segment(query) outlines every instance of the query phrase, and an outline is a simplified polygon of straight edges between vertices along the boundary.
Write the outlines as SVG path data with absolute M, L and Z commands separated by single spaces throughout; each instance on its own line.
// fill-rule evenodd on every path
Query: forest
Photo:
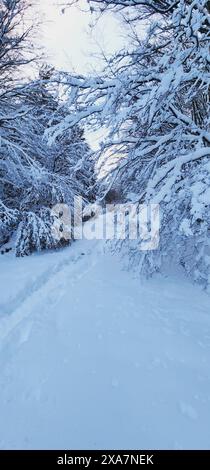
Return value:
M 33 44 L 35 25 L 30 20 L 30 3 L 25 0 L 3 0 L 1 4 L 1 53 L 0 58 L 1 80 L 0 118 L 1 142 L 0 175 L 1 182 L 0 199 L 0 241 L 2 248 L 13 236 L 16 256 L 28 255 L 34 251 L 62 246 L 62 238 L 57 242 L 52 235 L 53 216 L 51 210 L 58 202 L 72 207 L 74 196 L 80 195 L 86 203 L 109 201 L 129 202 L 130 193 L 137 204 L 159 204 L 161 212 L 161 228 L 159 249 L 151 252 L 140 253 L 135 243 L 125 239 L 119 249 L 127 252 L 129 261 L 143 273 L 149 274 L 163 270 L 168 259 L 181 266 L 191 278 L 206 287 L 209 282 L 210 266 L 209 233 L 210 172 L 209 159 L 210 138 L 209 129 L 209 20 L 210 2 L 204 0 L 192 1 L 88 1 L 89 7 L 96 18 L 108 10 L 120 16 L 126 27 L 130 38 L 128 49 L 120 50 L 112 56 L 104 59 L 104 68 L 99 75 L 78 76 L 73 73 L 56 70 L 44 62 L 43 56 L 39 56 Z M 100 151 L 94 152 L 87 143 L 84 134 L 85 128 L 98 129 L 102 127 L 108 129 L 108 134 L 100 144 Z M 106 176 L 100 179 L 99 170 L 102 165 L 106 165 Z M 31 79 L 29 70 L 33 67 L 35 78 Z M 144 26 L 144 35 L 140 34 L 142 22 Z M 70 7 L 69 2 L 64 9 Z

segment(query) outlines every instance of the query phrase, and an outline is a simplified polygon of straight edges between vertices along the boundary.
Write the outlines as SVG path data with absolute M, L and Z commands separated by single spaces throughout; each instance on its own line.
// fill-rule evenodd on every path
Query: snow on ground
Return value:
M 101 242 L 81 241 L 60 252 L 36 255 L 22 259 L 15 259 L 9 254 L 0 258 L 0 284 L 1 288 L 0 309 L 0 449 L 63 449 L 109 449 L 160 448 L 173 449 L 210 448 L 210 320 L 209 297 L 197 287 L 178 277 L 158 278 L 145 282 L 132 278 L 130 273 L 123 271 L 119 260 L 104 251 Z

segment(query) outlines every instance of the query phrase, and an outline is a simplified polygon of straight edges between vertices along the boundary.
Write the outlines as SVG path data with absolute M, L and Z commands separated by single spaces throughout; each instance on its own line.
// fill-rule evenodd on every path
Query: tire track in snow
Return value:
M 91 256 L 91 263 L 89 258 L 93 251 L 96 247 L 97 243 L 94 243 L 91 250 L 88 243 L 88 250 L 79 248 L 80 253 L 62 260 L 51 268 L 46 271 L 40 276 L 30 285 L 29 285 L 10 302 L 9 304 L 5 305 L 4 315 L 0 320 L 0 337 L 1 347 L 4 339 L 26 318 L 30 315 L 31 310 L 33 310 L 39 305 L 48 297 L 50 292 L 58 290 L 66 285 L 66 283 L 70 281 L 72 285 L 85 275 L 97 261 L 97 258 Z M 79 261 L 83 261 L 83 267 Z

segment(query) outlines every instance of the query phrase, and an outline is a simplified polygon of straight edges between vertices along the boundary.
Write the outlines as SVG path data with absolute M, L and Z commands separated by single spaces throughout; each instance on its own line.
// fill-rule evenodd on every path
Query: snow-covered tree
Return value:
M 67 113 L 67 106 L 60 95 L 59 85 L 53 71 L 49 66 L 41 67 L 38 79 L 25 81 L 22 66 L 27 65 L 34 59 L 33 46 L 29 39 L 31 28 L 24 25 L 29 23 L 25 18 L 28 2 L 21 0 L 1 1 L 0 7 L 0 70 L 2 71 L 0 83 L 0 180 L 1 184 L 0 195 L 0 245 L 6 243 L 18 228 L 16 251 L 17 256 L 28 254 L 37 249 L 49 248 L 62 244 L 53 239 L 51 230 L 53 221 L 49 211 L 56 203 L 65 203 L 72 207 L 75 195 L 81 195 L 87 200 L 93 198 L 94 172 L 94 162 L 91 157 L 90 149 L 85 141 L 82 128 L 78 125 L 71 129 L 67 129 L 56 138 L 53 145 L 49 145 L 44 137 L 45 130 L 52 124 L 58 125 L 65 117 Z
M 126 22 L 132 24 L 133 42 L 129 44 L 128 49 L 118 52 L 109 60 L 106 68 L 101 76 L 83 77 L 63 77 L 64 81 L 68 81 L 71 89 L 71 96 L 77 96 L 76 112 L 71 114 L 64 120 L 63 127 L 68 127 L 86 119 L 92 127 L 106 125 L 110 132 L 104 148 L 110 148 L 109 152 L 119 156 L 121 162 L 113 173 L 113 185 L 119 184 L 125 196 L 131 192 L 136 195 L 136 201 L 140 203 L 159 203 L 162 217 L 160 247 L 156 252 L 139 253 L 136 247 L 136 258 L 144 271 L 151 272 L 161 267 L 165 259 L 172 259 L 174 263 L 181 264 L 192 277 L 205 285 L 209 283 L 210 263 L 209 231 L 210 227 L 209 210 L 210 196 L 209 192 L 210 172 L 209 162 L 210 152 L 209 114 L 209 24 L 210 2 L 205 0 L 173 1 L 96 1 L 89 2 L 95 9 L 115 8 L 123 14 Z M 138 34 L 141 20 L 147 14 L 148 25 L 143 39 Z M 50 128 L 51 139 L 57 135 L 58 127 Z M 73 110 L 76 104 L 70 101 Z
M 78 126 L 66 131 L 56 139 L 53 145 L 49 146 L 44 138 L 44 132 L 50 121 L 57 122 L 65 117 L 65 106 L 60 104 L 51 94 L 43 90 L 43 81 L 30 83 L 17 95 L 5 103 L 6 108 L 1 133 L 1 151 L 0 168 L 2 212 L 2 243 L 10 235 L 19 223 L 22 229 L 18 231 L 17 248 L 17 254 L 27 254 L 35 247 L 49 247 L 56 246 L 56 241 L 52 242 L 49 212 L 56 203 L 64 203 L 73 208 L 74 196 L 81 195 L 87 202 L 93 198 L 92 186 L 94 185 L 94 162 L 91 158 L 90 150 L 83 136 L 83 130 Z M 36 94 L 36 102 L 33 95 Z

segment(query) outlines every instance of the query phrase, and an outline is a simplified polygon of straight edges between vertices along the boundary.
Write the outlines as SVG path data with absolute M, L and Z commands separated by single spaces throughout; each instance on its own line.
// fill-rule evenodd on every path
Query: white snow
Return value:
M 7 449 L 96 449 L 115 449 L 154 448 L 177 449 L 210 448 L 210 324 L 209 297 L 196 286 L 191 285 L 187 280 L 173 276 L 143 281 L 133 278 L 131 273 L 123 271 L 119 259 L 104 251 L 102 242 L 82 240 L 63 251 L 37 255 L 21 259 L 15 259 L 9 254 L 1 257 L 0 344 L 0 449 Z
M 185 218 L 184 218 L 180 225 L 180 230 L 185 236 L 189 236 L 194 234 L 193 233 L 190 227 L 190 220 Z

